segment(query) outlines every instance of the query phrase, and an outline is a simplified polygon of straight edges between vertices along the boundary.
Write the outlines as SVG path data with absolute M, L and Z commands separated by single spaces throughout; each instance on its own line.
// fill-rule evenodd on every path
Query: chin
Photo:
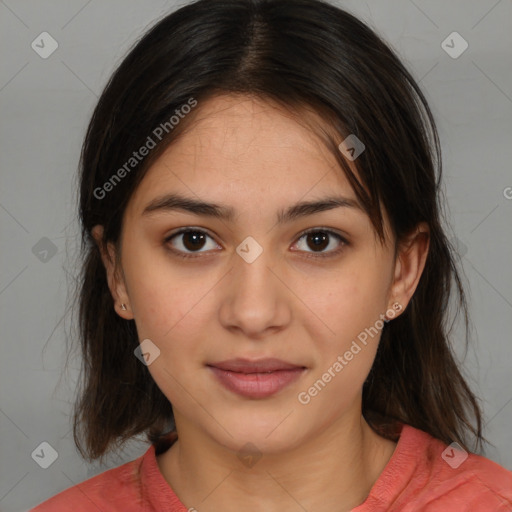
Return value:
M 253 415 L 244 414 L 242 418 L 239 412 L 231 418 L 224 416 L 225 420 L 221 423 L 225 430 L 219 427 L 212 435 L 217 442 L 236 452 L 240 450 L 249 443 L 257 451 L 268 454 L 278 454 L 295 448 L 301 444 L 305 435 L 304 424 L 299 425 L 295 414 L 291 407 L 286 414 L 280 412 L 267 415 L 261 412 Z

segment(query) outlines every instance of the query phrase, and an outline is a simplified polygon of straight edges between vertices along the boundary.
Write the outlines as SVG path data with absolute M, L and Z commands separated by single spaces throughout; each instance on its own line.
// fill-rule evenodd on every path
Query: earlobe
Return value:
M 124 303 L 120 303 L 114 299 L 115 303 L 114 308 L 119 316 L 126 320 L 134 319 L 134 316 L 130 308 Z
M 112 243 L 103 244 L 103 226 L 97 225 L 92 229 L 91 233 L 97 244 L 103 264 L 106 270 L 107 279 L 107 283 L 113 299 L 115 312 L 124 319 L 128 320 L 134 318 L 131 308 L 128 307 L 129 299 L 124 281 L 117 267 L 116 249 Z

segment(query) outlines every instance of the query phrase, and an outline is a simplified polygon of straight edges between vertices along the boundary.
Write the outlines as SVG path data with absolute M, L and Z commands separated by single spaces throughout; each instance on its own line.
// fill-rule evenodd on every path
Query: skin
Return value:
M 288 112 L 257 98 L 228 95 L 213 98 L 197 107 L 200 112 L 191 127 L 153 164 L 130 200 L 124 215 L 119 266 L 114 266 L 115 248 L 111 245 L 102 253 L 117 314 L 126 319 L 135 319 L 140 341 L 149 338 L 161 351 L 147 370 L 173 405 L 179 440 L 156 460 L 162 474 L 184 504 L 201 512 L 250 510 L 255 512 L 349 510 L 363 502 L 394 451 L 395 444 L 375 434 L 360 414 L 362 387 L 374 360 L 380 332 L 305 406 L 298 401 L 298 393 L 306 391 L 348 350 L 358 334 L 371 326 L 396 302 L 405 309 L 420 279 L 428 249 L 428 226 L 421 225 L 399 245 L 397 259 L 388 219 L 384 214 L 387 244 L 379 243 L 368 216 L 360 208 L 340 207 L 301 217 L 282 225 L 276 223 L 276 213 L 298 202 L 336 195 L 358 201 L 333 156 L 307 126 Z M 244 398 L 222 387 L 205 364 L 236 357 L 255 359 L 274 357 L 308 368 L 297 381 L 265 400 Z M 172 192 L 234 208 L 236 216 L 229 221 L 178 210 L 156 210 L 144 216 L 143 209 L 156 198 Z M 323 259 L 302 231 L 313 228 L 328 228 L 347 239 L 345 245 L 332 234 L 319 253 L 334 255 Z M 209 236 L 195 251 L 186 236 L 179 235 L 166 243 L 165 238 L 184 226 L 204 230 Z M 263 248 L 263 253 L 250 264 L 236 253 L 237 246 L 249 235 Z M 250 441 L 262 456 L 252 467 L 243 464 L 236 454 Z M 187 260 L 172 254 L 172 249 L 197 255 Z M 101 240 L 102 226 L 92 230 L 97 241 Z

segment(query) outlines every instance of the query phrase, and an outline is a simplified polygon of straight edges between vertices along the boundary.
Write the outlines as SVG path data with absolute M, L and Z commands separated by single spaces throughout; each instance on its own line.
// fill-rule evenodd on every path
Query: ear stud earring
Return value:
M 403 306 L 398 302 L 394 302 L 392 306 L 387 310 L 385 316 L 386 322 L 387 322 L 393 319 L 397 314 L 399 312 L 403 309 Z
M 123 303 L 121 305 L 121 310 L 126 311 L 127 309 L 126 305 Z

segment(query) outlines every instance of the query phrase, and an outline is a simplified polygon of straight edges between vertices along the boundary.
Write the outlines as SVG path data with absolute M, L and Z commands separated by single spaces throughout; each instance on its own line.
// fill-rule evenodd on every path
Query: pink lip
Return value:
M 218 380 L 228 389 L 240 395 L 250 398 L 264 398 L 273 395 L 300 377 L 304 371 L 306 367 L 296 365 L 277 359 L 264 359 L 253 361 L 242 359 L 233 359 L 208 365 L 211 369 Z

